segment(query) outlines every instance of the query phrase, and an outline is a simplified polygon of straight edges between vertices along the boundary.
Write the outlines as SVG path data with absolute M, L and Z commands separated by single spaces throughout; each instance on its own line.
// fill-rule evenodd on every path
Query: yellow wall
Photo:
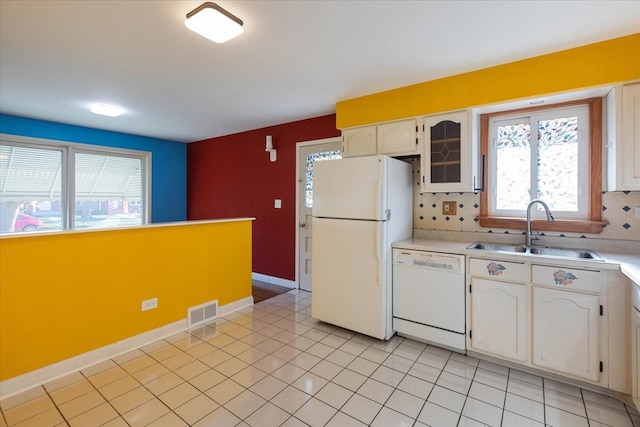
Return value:
M 222 305 L 251 296 L 251 220 L 237 222 L 201 223 L 133 229 L 32 236 L 0 239 L 0 380 L 4 380 L 122 340 L 186 318 L 187 308 L 216 299 Z M 141 312 L 141 300 L 158 297 L 158 309 Z
M 633 35 L 484 69 L 339 102 L 336 106 L 337 117 L 336 122 L 339 129 L 366 124 L 453 110 L 530 97 L 633 80 L 640 78 L 640 32 Z

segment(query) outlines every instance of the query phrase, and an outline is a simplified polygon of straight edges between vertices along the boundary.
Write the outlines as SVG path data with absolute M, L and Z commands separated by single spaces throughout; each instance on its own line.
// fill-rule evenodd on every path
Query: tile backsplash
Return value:
M 479 225 L 476 218 L 479 214 L 479 208 L 480 198 L 479 194 L 469 193 L 428 193 L 420 194 L 420 185 L 419 160 L 412 160 L 414 175 L 414 229 L 449 231 L 458 231 L 488 233 L 499 233 L 522 234 L 524 230 L 511 230 L 484 228 Z M 635 208 L 640 206 L 640 191 L 633 191 L 629 192 L 604 192 L 602 198 L 603 219 L 609 222 L 600 234 L 590 234 L 551 232 L 543 232 L 547 236 L 559 236 L 603 239 L 640 241 L 640 218 L 635 217 Z M 442 215 L 442 206 L 444 201 L 456 201 L 456 215 Z

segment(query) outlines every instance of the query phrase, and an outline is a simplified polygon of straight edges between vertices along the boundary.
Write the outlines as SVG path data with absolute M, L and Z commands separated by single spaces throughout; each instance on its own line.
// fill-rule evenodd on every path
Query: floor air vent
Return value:
M 189 328 L 200 324 L 209 321 L 218 317 L 218 299 L 210 302 L 194 307 L 188 309 L 188 326 Z

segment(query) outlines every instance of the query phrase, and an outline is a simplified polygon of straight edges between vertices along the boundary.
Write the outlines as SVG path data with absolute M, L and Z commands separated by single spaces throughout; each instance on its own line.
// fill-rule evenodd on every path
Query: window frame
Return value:
M 61 229 L 57 232 L 75 231 L 76 200 L 75 193 L 75 155 L 79 153 L 140 159 L 142 171 L 141 181 L 142 193 L 141 222 L 140 226 L 150 224 L 151 214 L 151 177 L 152 153 L 147 151 L 128 149 L 115 147 L 37 138 L 6 134 L 0 134 L 0 142 L 4 145 L 18 146 L 22 147 L 57 151 L 61 151 Z M 94 230 L 120 229 L 124 227 L 108 227 Z M 14 233 L 2 233 L 2 236 L 9 236 Z M 42 231 L 38 234 L 47 233 L 51 231 Z
M 588 106 L 589 112 L 589 188 L 588 219 L 584 220 L 566 219 L 558 219 L 551 223 L 543 219 L 532 219 L 532 228 L 539 230 L 599 234 L 608 223 L 602 220 L 602 131 L 603 122 L 602 97 L 590 98 L 547 105 L 493 112 L 480 115 L 480 151 L 481 157 L 486 159 L 488 168 L 492 168 L 489 147 L 490 118 L 531 113 L 554 109 L 584 105 Z M 488 189 L 492 188 L 491 174 L 488 174 L 484 192 L 480 192 L 480 214 L 477 221 L 481 227 L 510 229 L 526 229 L 526 217 L 508 217 L 491 215 Z

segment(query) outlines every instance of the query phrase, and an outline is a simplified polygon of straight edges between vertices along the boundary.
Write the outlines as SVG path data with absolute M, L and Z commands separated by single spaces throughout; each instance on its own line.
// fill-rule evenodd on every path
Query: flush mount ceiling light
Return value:
M 90 111 L 96 114 L 112 117 L 117 117 L 123 114 L 125 110 L 121 107 L 116 106 L 107 104 L 99 103 L 94 103 L 89 106 Z
M 217 43 L 223 43 L 243 33 L 243 21 L 214 3 L 210 2 L 206 2 L 186 15 L 186 19 L 185 23 L 186 27 L 204 37 Z

